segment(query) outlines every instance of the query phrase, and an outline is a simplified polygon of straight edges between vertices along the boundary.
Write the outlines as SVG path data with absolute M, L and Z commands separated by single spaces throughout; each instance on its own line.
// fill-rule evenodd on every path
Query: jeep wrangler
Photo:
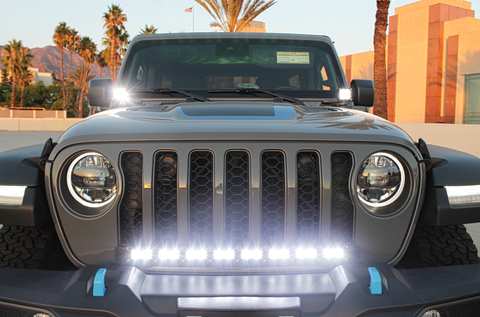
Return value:
M 330 37 L 312 35 L 225 33 L 137 35 L 131 43 L 115 84 L 109 79 L 91 80 L 88 99 L 94 114 L 70 128 L 55 143 L 51 138 L 43 145 L 25 147 L 0 153 L 0 274 L 0 316 L 150 316 L 257 317 L 302 316 L 416 316 L 421 317 L 480 316 L 480 266 L 475 245 L 463 225 L 480 221 L 480 159 L 467 154 L 413 140 L 397 126 L 365 111 L 373 105 L 373 82 L 353 79 L 349 86 Z

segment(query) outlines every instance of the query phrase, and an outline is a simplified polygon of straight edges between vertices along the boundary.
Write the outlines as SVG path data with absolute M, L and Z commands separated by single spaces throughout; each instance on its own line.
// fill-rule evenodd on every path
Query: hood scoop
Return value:
M 190 119 L 259 119 L 263 120 L 274 119 L 278 120 L 281 119 L 287 119 L 291 117 L 294 111 L 294 108 L 290 106 L 265 104 L 197 104 L 188 105 L 184 104 L 179 107 L 180 114 L 185 118 Z

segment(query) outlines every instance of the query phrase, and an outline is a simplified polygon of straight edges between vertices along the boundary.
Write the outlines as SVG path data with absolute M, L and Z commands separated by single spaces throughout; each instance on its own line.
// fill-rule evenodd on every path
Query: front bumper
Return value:
M 267 316 L 420 316 L 424 310 L 448 304 L 439 311 L 448 309 L 466 300 L 469 307 L 477 307 L 470 304 L 480 302 L 480 274 L 480 264 L 461 266 L 407 270 L 398 270 L 386 265 L 375 266 L 381 274 L 382 295 L 372 295 L 369 289 L 370 277 L 367 267 L 355 265 L 339 266 L 327 273 L 282 275 L 185 275 L 147 274 L 133 267 L 109 267 L 105 276 L 106 294 L 102 297 L 93 297 L 94 276 L 100 267 L 85 267 L 77 271 L 67 272 L 12 269 L 0 268 L 0 311 L 15 310 L 25 314 L 17 316 L 31 316 L 36 312 L 46 312 L 53 316 L 172 316 Z M 476 311 L 473 316 L 480 316 L 480 311 Z

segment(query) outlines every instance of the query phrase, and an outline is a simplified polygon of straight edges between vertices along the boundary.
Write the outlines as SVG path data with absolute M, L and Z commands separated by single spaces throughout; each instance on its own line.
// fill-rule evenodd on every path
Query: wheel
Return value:
M 475 264 L 480 263 L 476 248 L 471 237 L 467 232 L 465 226 L 461 225 L 453 225 L 451 226 L 427 227 L 421 227 L 417 228 L 404 257 L 397 266 L 405 269 L 414 268 L 431 267 L 470 264 Z
M 39 227 L 28 227 L 3 225 L 0 230 L 0 267 L 21 268 L 40 269 L 63 270 L 75 269 L 64 253 L 57 235 L 54 229 Z

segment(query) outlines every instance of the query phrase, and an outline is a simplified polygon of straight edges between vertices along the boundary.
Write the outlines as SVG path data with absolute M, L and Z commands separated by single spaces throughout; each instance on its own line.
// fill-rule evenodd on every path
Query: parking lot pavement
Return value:
M 24 146 L 37 144 L 44 143 L 50 137 L 52 137 L 54 141 L 58 140 L 62 133 L 57 131 L 47 132 L 20 132 L 0 131 L 0 152 Z M 468 224 L 466 226 L 468 231 L 471 235 L 476 245 L 480 248 L 480 224 Z

